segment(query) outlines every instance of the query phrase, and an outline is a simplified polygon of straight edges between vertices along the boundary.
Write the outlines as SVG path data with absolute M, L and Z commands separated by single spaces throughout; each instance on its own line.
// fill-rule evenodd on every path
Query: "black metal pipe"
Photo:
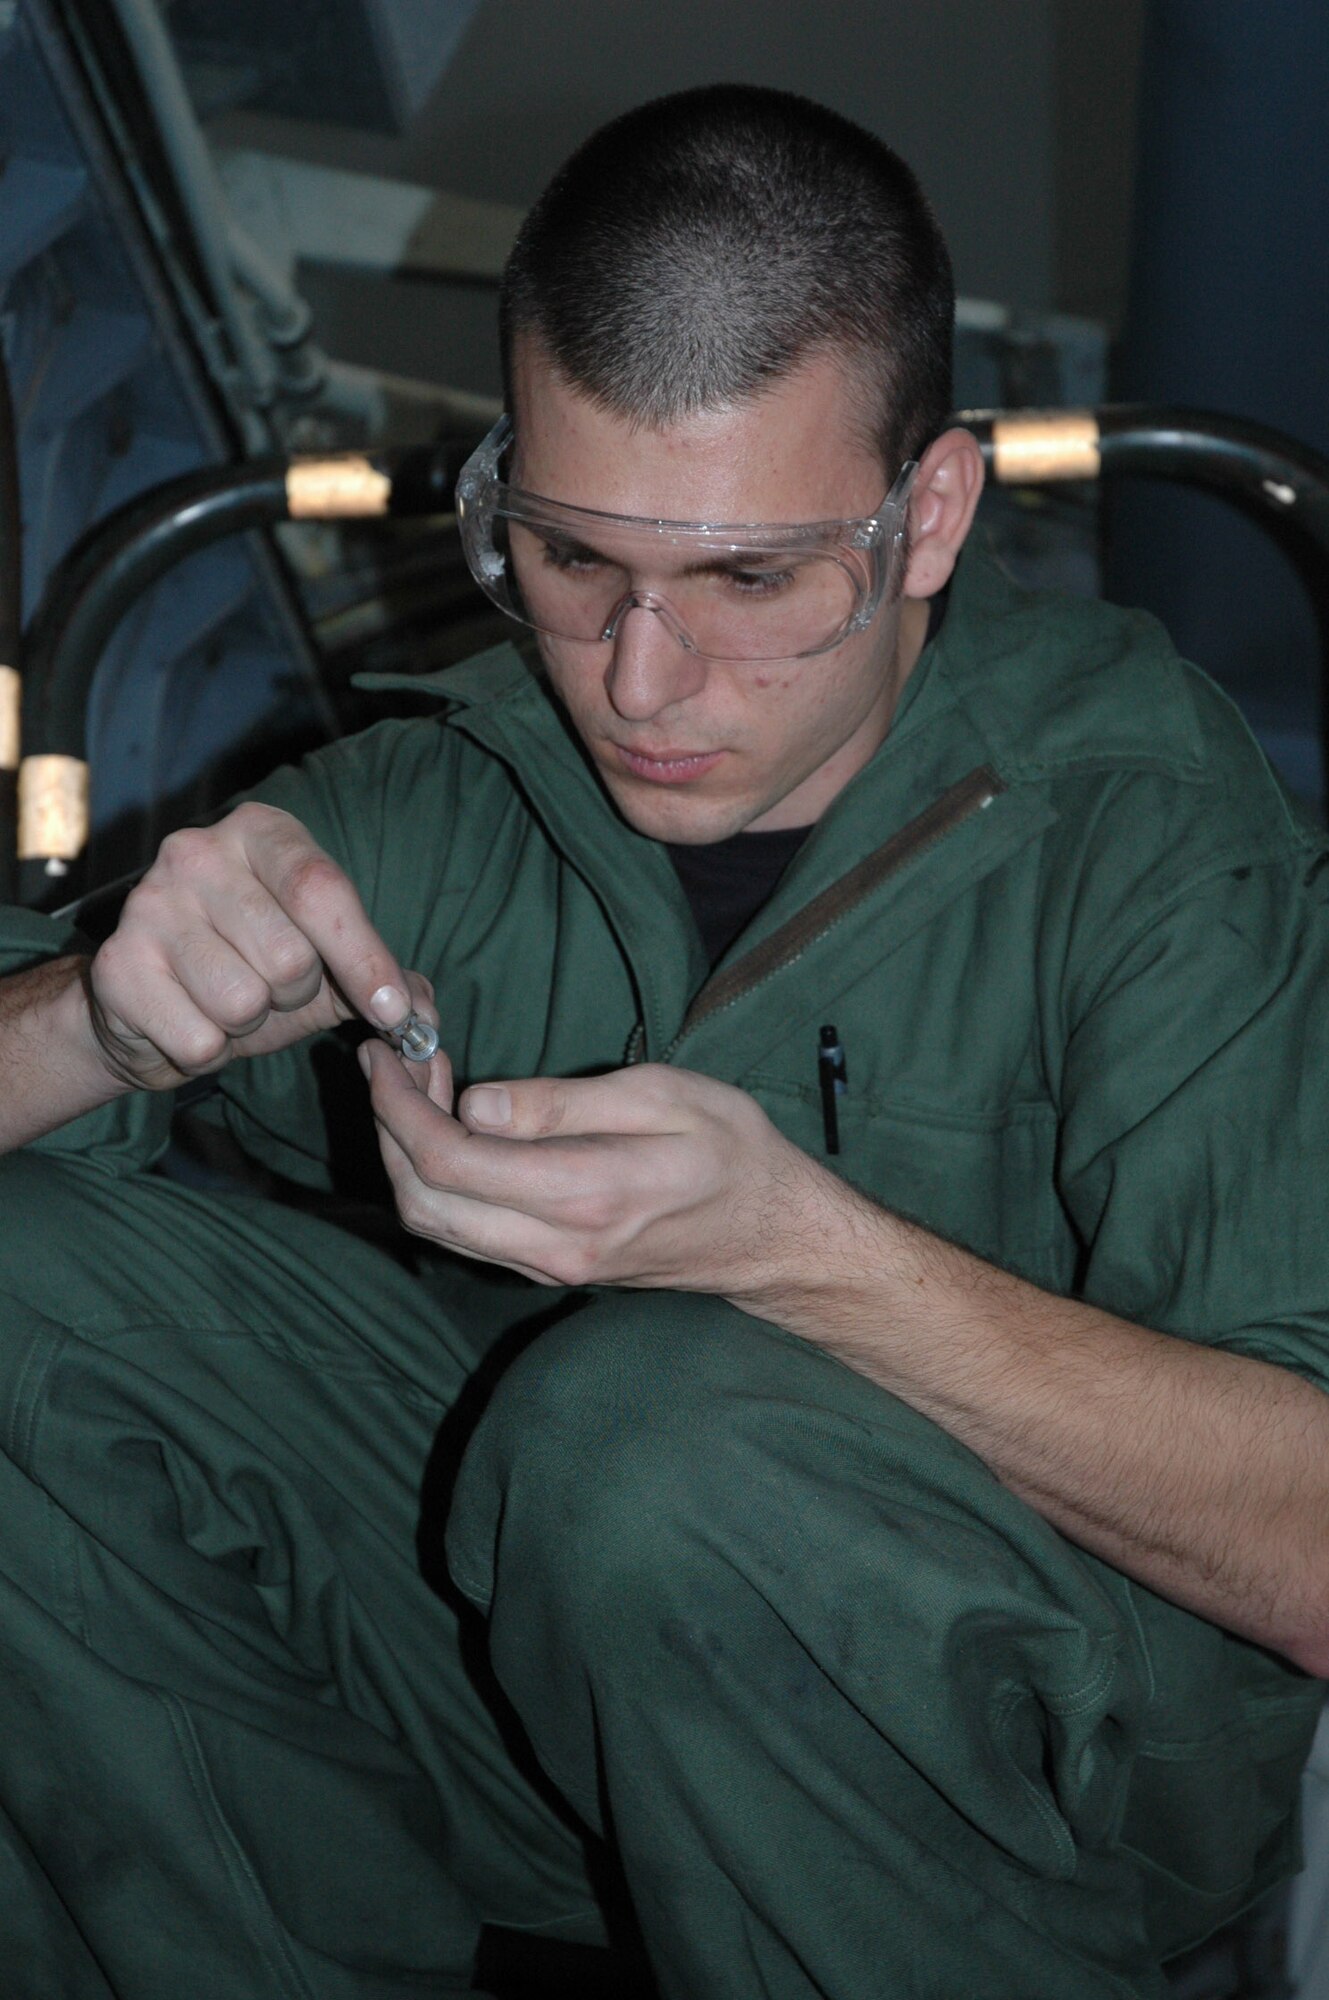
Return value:
M 310 483 L 319 470 L 365 467 L 390 482 L 385 498 L 376 489 L 359 508 L 344 499 L 344 487 L 324 509 L 310 501 L 298 510 L 302 519 L 360 518 L 381 513 L 397 516 L 439 513 L 450 508 L 457 453 L 413 447 L 364 460 L 263 458 L 186 474 L 125 505 L 83 537 L 53 574 L 29 633 L 25 747 L 35 753 L 84 757 L 87 701 L 97 663 L 121 619 L 139 596 L 188 556 L 233 535 L 294 519 L 291 499 L 293 470 Z
M 53 572 L 28 634 L 24 742 L 25 755 L 85 756 L 85 719 L 91 678 L 105 646 L 131 604 L 181 560 L 223 538 L 287 518 L 284 459 L 270 458 L 187 474 L 128 503 L 82 538 Z
M 130 502 L 84 535 L 53 573 L 27 636 L 24 708 L 24 771 L 75 791 L 86 782 L 86 717 L 92 681 L 106 645 L 133 602 L 186 557 L 236 534 L 294 519 L 345 519 L 436 514 L 450 509 L 456 474 L 475 440 L 455 444 L 324 458 L 269 457 L 191 472 Z M 81 851 L 87 832 L 76 800 L 64 841 L 48 841 L 49 853 L 35 852 L 21 871 L 24 901 L 48 901 L 53 873 L 67 889 L 68 868 Z
M 1268 425 L 1190 407 L 1124 404 L 1077 411 L 963 411 L 957 418 L 976 435 L 986 461 L 1000 482 L 1015 484 L 1125 474 L 1163 478 L 1215 490 L 1270 533 L 1289 557 L 1307 593 L 1318 630 L 1321 666 L 1318 725 L 1324 769 L 1329 772 L 1329 456 Z
M 975 434 L 985 459 L 1000 481 L 1017 484 L 1128 473 L 1166 478 L 1216 489 L 1255 511 L 1267 525 L 1312 547 L 1324 563 L 1329 584 L 1329 457 L 1272 427 L 1209 411 L 1182 407 L 1122 404 L 1083 410 L 961 410 L 956 419 Z

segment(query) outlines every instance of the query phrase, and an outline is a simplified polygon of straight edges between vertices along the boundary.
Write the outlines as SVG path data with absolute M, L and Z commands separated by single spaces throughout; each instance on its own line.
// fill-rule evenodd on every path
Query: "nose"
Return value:
M 706 681 L 707 663 L 680 642 L 667 616 L 649 605 L 629 604 L 618 618 L 613 639 L 613 650 L 604 683 L 613 709 L 627 721 L 645 721 L 698 692 Z

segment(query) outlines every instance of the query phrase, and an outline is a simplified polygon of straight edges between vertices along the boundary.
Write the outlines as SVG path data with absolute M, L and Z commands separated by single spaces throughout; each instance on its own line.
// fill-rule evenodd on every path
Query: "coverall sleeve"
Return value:
M 1169 905 L 1106 938 L 1079 988 L 1087 999 L 1066 1042 L 1058 1189 L 1083 1245 L 1082 1295 L 1142 1324 L 1286 1365 L 1329 1389 L 1329 856 L 1306 842 L 1272 861 L 1224 867 L 1178 891 Z

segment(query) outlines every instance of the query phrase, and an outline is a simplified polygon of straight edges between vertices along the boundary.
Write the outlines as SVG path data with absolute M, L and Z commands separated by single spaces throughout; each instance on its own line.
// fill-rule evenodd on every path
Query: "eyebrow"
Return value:
M 675 573 L 681 577 L 738 571 L 757 572 L 780 570 L 797 558 L 797 551 L 753 551 L 719 554 L 689 563 Z M 564 533 L 552 526 L 534 528 L 527 529 L 547 545 L 573 556 L 586 556 L 611 563 L 626 569 L 628 565 L 581 538 Z

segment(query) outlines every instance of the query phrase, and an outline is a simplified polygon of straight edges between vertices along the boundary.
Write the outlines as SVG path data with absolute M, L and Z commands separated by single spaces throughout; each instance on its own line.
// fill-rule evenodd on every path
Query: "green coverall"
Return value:
M 1289 1665 L 1173 1607 L 1066 1542 L 947 1434 L 813 1347 L 701 1296 L 609 1292 L 560 1298 L 397 1238 L 395 1255 L 299 1206 L 193 1190 L 147 1171 L 165 1142 L 169 1104 L 140 1096 L 2 1162 L 5 1337 L 0 1350 L 0 1957 L 7 2000 L 377 2000 L 465 1990 L 481 1921 L 595 1940 L 600 1849 L 621 1866 L 657 1980 L 668 2000 L 1058 1999 L 1161 1995 L 1160 1962 L 1296 1866 L 1295 1793 L 1321 1690 Z M 794 1141 L 822 1156 L 816 1034 L 834 1020 L 849 1058 L 836 1169 L 898 1211 L 1051 1289 L 1329 1381 L 1328 870 L 1231 709 L 1143 617 L 1024 596 L 971 555 L 886 743 L 819 822 L 776 892 L 712 977 L 664 850 L 619 823 L 543 689 L 509 648 L 441 676 L 442 720 L 384 724 L 271 779 L 261 795 L 294 811 L 351 874 L 392 951 L 437 979 L 442 1038 L 461 1078 L 585 1073 L 641 1057 L 702 1070 L 747 1089 Z M 355 1063 L 335 1037 L 226 1070 L 214 1108 L 266 1166 L 315 1193 L 337 1185 L 339 1156 L 373 1151 Z M 65 947 L 58 922 L 11 911 L 0 938 L 11 966 Z

